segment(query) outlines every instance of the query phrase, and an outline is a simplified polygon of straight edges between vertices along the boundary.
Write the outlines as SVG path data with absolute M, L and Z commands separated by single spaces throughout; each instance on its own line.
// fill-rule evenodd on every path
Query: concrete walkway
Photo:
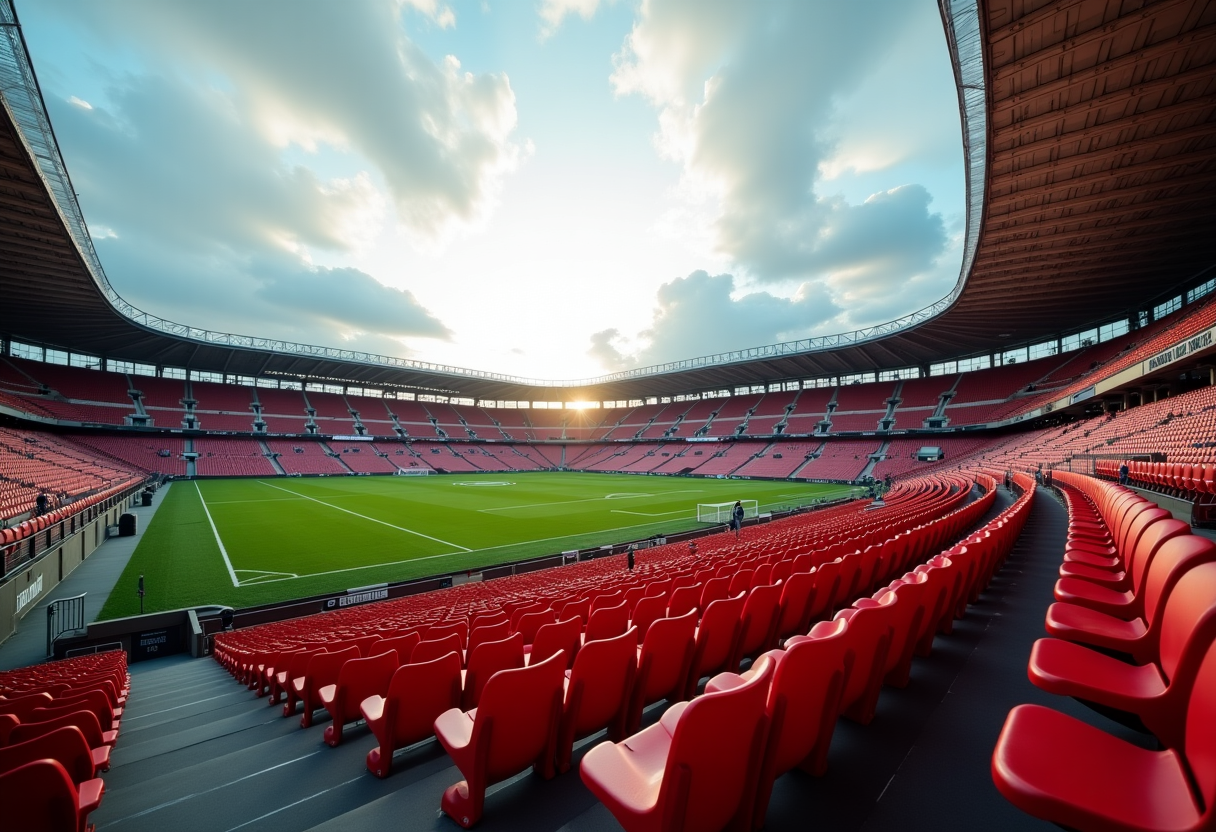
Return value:
M 129 510 L 138 516 L 137 533 L 134 537 L 116 537 L 107 539 L 74 571 L 18 622 L 18 631 L 0 645 L 0 670 L 6 670 L 38 663 L 46 660 L 46 609 L 52 601 L 85 594 L 85 622 L 90 623 L 95 621 L 171 484 L 158 489 L 155 493 L 150 507 L 138 506 Z

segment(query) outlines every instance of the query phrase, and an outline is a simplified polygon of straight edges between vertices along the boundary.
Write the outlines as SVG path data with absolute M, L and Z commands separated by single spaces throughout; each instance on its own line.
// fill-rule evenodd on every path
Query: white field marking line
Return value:
M 436 542 L 467 552 L 474 551 L 466 547 L 412 530 L 354 512 L 306 495 L 299 494 L 264 481 L 260 481 L 262 484 L 311 501 L 354 516 Z
M 239 587 L 240 583 L 236 575 L 223 543 L 210 513 L 206 502 L 203 496 L 197 480 L 194 483 L 202 506 L 213 533 L 222 557 L 234 587 Z
M 479 512 L 485 512 L 504 511 L 518 509 L 540 508 L 550 506 L 591 502 L 597 502 L 612 499 L 628 499 L 654 497 L 654 494 L 627 494 L 629 495 L 607 496 L 574 500 L 548 502 L 544 503 L 480 509 Z M 703 489 L 688 489 L 666 492 L 664 494 L 697 493 L 703 493 Z
M 294 498 L 280 498 L 262 499 L 240 500 L 212 501 L 211 505 L 236 504 L 255 503 L 278 502 L 286 502 L 297 501 L 303 499 L 301 496 Z
M 194 798 L 200 797 L 300 761 L 321 753 L 321 749 L 284 762 L 276 764 L 264 769 L 202 791 L 191 793 L 157 805 L 128 816 L 111 821 L 103 826 L 113 826 L 123 822 L 147 815 Z
M 608 513 L 617 513 L 631 515 L 650 517 L 659 517 L 689 512 L 689 509 L 682 509 L 673 511 L 653 513 L 638 512 L 623 510 L 617 510 L 613 509 Z
M 444 553 L 381 563 L 364 565 L 301 575 L 296 578 L 275 578 L 259 581 L 259 585 L 267 583 L 331 575 L 383 567 L 388 567 L 426 560 L 451 557 L 462 554 L 473 554 L 487 552 L 517 546 L 561 540 L 595 534 L 638 529 L 660 524 L 667 521 L 652 522 L 608 529 L 595 530 L 573 534 L 520 542 L 485 548 L 467 550 L 463 552 Z

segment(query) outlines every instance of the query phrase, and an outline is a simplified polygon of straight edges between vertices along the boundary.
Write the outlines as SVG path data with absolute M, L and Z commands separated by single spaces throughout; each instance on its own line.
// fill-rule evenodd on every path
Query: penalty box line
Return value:
M 463 546 L 418 532 L 414 530 L 399 526 L 333 505 L 324 501 L 263 481 L 259 481 L 264 485 L 325 506 L 337 511 L 343 512 L 368 521 L 376 523 L 451 547 L 467 553 L 473 550 Z

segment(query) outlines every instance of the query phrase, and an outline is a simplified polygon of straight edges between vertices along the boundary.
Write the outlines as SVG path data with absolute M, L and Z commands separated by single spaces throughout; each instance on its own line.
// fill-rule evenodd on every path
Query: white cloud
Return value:
M 93 106 L 88 102 L 74 95 L 68 98 L 68 103 L 86 110 L 92 110 Z
M 552 36 L 557 32 L 566 16 L 576 14 L 584 20 L 589 20 L 595 15 L 601 0 L 541 0 L 538 13 L 543 22 L 540 33 L 542 40 Z
M 430 20 L 443 29 L 452 28 L 456 23 L 455 13 L 448 5 L 439 3 L 438 0 L 402 0 L 404 5 L 410 7 Z
M 641 95 L 656 108 L 658 127 L 655 144 L 659 153 L 681 165 L 685 182 L 680 191 L 698 196 L 667 214 L 668 225 L 683 218 L 693 223 L 684 233 L 692 240 L 708 235 L 719 253 L 729 258 L 745 282 L 782 286 L 815 286 L 846 311 L 835 323 L 849 328 L 872 319 L 877 309 L 910 311 L 936 299 L 942 257 L 948 250 L 942 217 L 929 209 L 932 197 L 923 185 L 892 181 L 864 202 L 854 203 L 824 190 L 824 177 L 853 172 L 883 170 L 899 159 L 899 136 L 888 131 L 857 154 L 835 142 L 839 102 L 874 81 L 873 74 L 889 50 L 900 44 L 913 17 L 910 4 L 887 4 L 880 15 L 864 4 L 792 0 L 747 4 L 693 0 L 644 0 L 633 28 L 616 58 L 612 82 L 618 95 Z M 711 195 L 712 210 L 704 205 L 705 194 Z
M 824 288 L 817 284 L 803 284 L 790 299 L 765 292 L 737 293 L 734 278 L 729 274 L 710 275 L 702 270 L 660 285 L 650 326 L 630 338 L 613 327 L 593 334 L 588 354 L 607 369 L 643 366 L 805 337 L 814 329 L 834 319 L 840 311 Z

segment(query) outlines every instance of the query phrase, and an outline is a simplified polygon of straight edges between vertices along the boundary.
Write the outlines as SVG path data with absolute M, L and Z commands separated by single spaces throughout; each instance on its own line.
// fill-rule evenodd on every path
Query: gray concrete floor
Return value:
M 46 660 L 46 609 L 53 601 L 85 593 L 85 622 L 90 623 L 96 619 L 171 484 L 156 490 L 150 507 L 138 506 L 130 510 L 138 516 L 137 535 L 130 537 L 115 537 L 107 539 L 74 571 L 19 621 L 17 631 L 0 645 L 0 670 L 7 670 L 38 663 Z

